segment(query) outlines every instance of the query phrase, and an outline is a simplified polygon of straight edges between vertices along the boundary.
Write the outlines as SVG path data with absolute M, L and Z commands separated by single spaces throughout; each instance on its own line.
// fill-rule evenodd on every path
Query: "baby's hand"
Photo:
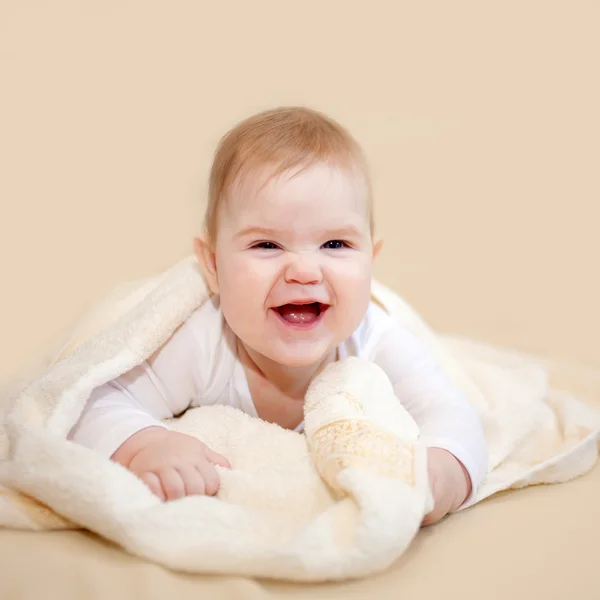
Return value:
M 471 493 L 471 483 L 469 475 L 461 462 L 448 451 L 438 448 L 428 448 L 428 465 L 429 479 L 434 501 L 434 509 L 424 519 L 421 525 L 425 526 L 433 524 L 441 520 L 445 515 L 458 509 Z
M 159 427 L 150 427 L 140 431 L 129 438 L 113 455 L 111 459 L 123 465 L 145 482 L 152 491 L 164 501 L 173 500 L 190 495 L 214 495 L 219 491 L 220 481 L 214 465 L 231 468 L 229 460 L 214 452 L 203 443 L 191 436 Z

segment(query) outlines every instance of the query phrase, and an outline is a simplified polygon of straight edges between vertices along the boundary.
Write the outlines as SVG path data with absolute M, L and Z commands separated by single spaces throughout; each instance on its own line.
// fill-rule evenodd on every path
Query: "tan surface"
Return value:
M 597 599 L 600 582 L 598 574 L 597 538 L 600 519 L 600 469 L 596 468 L 592 473 L 570 484 L 545 488 L 532 488 L 499 496 L 421 533 L 406 557 L 386 573 L 366 580 L 343 584 L 319 585 L 276 584 L 235 578 L 196 576 L 174 573 L 125 555 L 111 546 L 83 534 L 67 533 L 46 534 L 3 532 L 0 537 L 4 573 L 0 585 L 3 599 L 22 598 L 59 598 L 63 600 L 81 600 L 84 595 L 103 599 L 140 598 L 151 600 L 172 597 L 182 600 L 202 598 L 266 598 L 270 595 L 287 598 L 377 598 L 393 600 L 400 598 L 440 598 L 475 600 L 523 599 L 528 598 L 563 599 L 570 595 L 582 600 Z
M 206 172 L 217 139 L 231 123 L 255 110 L 284 103 L 306 103 L 325 110 L 349 126 L 363 144 L 373 165 L 379 230 L 386 242 L 376 275 L 402 293 L 435 327 L 496 343 L 600 365 L 599 200 L 600 87 L 594 74 L 598 71 L 600 4 L 589 2 L 422 3 L 368 2 L 146 3 L 8 2 L 0 3 L 0 166 L 0 269 L 3 279 L 0 318 L 0 380 L 4 380 L 34 357 L 88 305 L 118 282 L 162 268 L 188 253 L 202 207 Z M 138 591 L 145 597 L 260 597 L 269 591 L 289 597 L 531 598 L 598 597 L 596 536 L 600 528 L 600 470 L 564 486 L 526 490 L 497 497 L 422 534 L 405 560 L 385 575 L 345 586 L 309 588 L 170 574 L 154 565 L 146 565 L 84 535 L 0 532 L 0 597 L 7 598 L 131 597 Z

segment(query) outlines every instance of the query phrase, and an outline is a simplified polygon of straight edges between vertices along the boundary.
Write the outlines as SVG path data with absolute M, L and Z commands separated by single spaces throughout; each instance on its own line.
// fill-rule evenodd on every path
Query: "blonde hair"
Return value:
M 302 107 L 283 107 L 261 112 L 242 121 L 224 135 L 218 144 L 210 174 L 207 206 L 204 223 L 206 232 L 211 243 L 216 239 L 218 213 L 221 202 L 226 198 L 237 181 L 251 172 L 267 165 L 271 165 L 275 168 L 269 177 L 274 177 L 287 170 L 296 168 L 302 170 L 320 162 L 325 162 L 337 167 L 349 170 L 358 168 L 365 180 L 371 214 L 372 208 L 370 178 L 366 161 L 359 144 L 345 128 L 330 118 L 315 110 Z

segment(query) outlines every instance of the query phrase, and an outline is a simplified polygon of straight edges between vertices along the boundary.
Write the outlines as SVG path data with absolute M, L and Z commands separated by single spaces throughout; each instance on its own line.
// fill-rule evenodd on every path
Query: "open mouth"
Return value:
M 300 304 L 292 303 L 279 306 L 274 308 L 275 312 L 280 316 L 283 321 L 292 325 L 310 325 L 316 323 L 322 315 L 330 306 L 319 302 L 311 302 L 313 303 Z

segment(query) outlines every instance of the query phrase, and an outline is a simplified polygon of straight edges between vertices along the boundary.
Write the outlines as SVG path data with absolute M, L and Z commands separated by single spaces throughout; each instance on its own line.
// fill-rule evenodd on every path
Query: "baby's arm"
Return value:
M 110 456 L 133 435 L 148 427 L 164 428 L 162 420 L 181 413 L 190 406 L 196 394 L 196 380 L 194 366 L 196 355 L 194 337 L 184 323 L 159 350 L 146 361 L 120 376 L 93 390 L 78 421 L 69 434 L 69 438 L 106 456 Z
M 213 465 L 230 466 L 225 458 L 213 452 L 196 438 L 168 430 L 161 421 L 182 413 L 190 406 L 198 395 L 198 354 L 196 341 L 188 323 L 184 323 L 158 351 L 145 362 L 113 380 L 93 390 L 80 418 L 69 434 L 70 440 L 95 450 L 128 468 L 139 477 L 162 499 L 173 499 L 192 494 L 215 494 L 219 487 L 219 477 Z
M 422 440 L 429 449 L 429 469 L 436 505 L 433 513 L 425 520 L 425 524 L 433 522 L 459 507 L 474 495 L 487 470 L 487 448 L 481 421 L 462 391 L 456 389 L 442 371 L 435 357 L 419 339 L 399 324 L 390 320 L 378 341 L 374 353 L 374 361 L 383 368 L 391 381 L 397 396 L 419 426 Z

